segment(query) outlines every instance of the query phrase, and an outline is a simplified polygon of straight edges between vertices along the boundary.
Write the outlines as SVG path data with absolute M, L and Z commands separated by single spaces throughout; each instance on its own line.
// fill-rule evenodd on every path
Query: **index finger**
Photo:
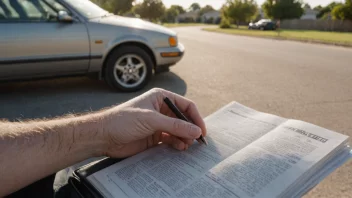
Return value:
M 207 130 L 206 132 L 206 127 L 204 121 L 199 112 L 195 103 L 188 99 L 184 97 L 174 93 L 164 90 L 161 89 L 161 92 L 160 97 L 162 97 L 162 100 L 158 100 L 163 102 L 164 97 L 168 97 L 179 109 L 182 113 L 185 113 L 188 118 L 192 120 L 194 124 L 201 128 L 203 137 L 204 136 L 206 136 Z M 166 106 L 164 105 L 159 105 L 162 106 Z

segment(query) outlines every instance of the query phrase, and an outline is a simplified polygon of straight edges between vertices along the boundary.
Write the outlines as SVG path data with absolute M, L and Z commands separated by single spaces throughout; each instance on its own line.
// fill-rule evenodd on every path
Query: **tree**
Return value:
M 113 0 L 112 3 L 112 5 L 114 9 L 113 8 L 113 13 L 117 14 L 122 15 L 127 12 L 130 11 L 133 6 L 133 4 L 134 0 Z
M 352 20 L 352 0 L 346 0 L 345 7 L 345 19 Z
M 331 14 L 333 18 L 333 19 L 344 20 L 345 18 L 345 6 L 343 5 L 338 5 L 336 6 L 332 9 Z
M 323 7 L 320 5 L 319 5 L 315 7 L 312 9 L 319 12 Z
M 104 3 L 105 3 L 106 0 L 91 0 L 92 2 L 100 6 Z
M 191 4 L 189 9 L 192 11 L 200 10 L 201 8 L 201 6 L 197 3 L 193 3 Z
M 163 0 L 144 0 L 143 2 L 138 4 L 133 7 L 133 12 L 141 16 L 141 18 L 145 18 L 150 20 L 151 21 L 156 21 L 158 20 L 164 15 L 165 11 L 165 7 L 162 1 Z
M 333 19 L 346 20 L 352 20 L 352 0 L 346 0 L 345 4 L 336 5 L 333 9 L 332 8 L 331 14 L 333 18 Z
M 221 19 L 220 28 L 224 29 L 229 28 L 231 28 L 231 24 L 227 11 L 227 6 L 229 5 L 225 4 L 224 4 L 220 10 L 221 10 Z
M 212 11 L 216 10 L 210 5 L 206 5 L 205 7 L 201 8 L 199 12 L 199 16 L 201 16 L 206 13 Z
M 164 22 L 168 22 L 171 23 L 175 22 L 176 17 L 180 14 L 185 13 L 185 11 L 182 6 L 177 5 L 173 5 L 168 9 L 167 9 L 164 16 L 162 21 Z
M 220 28 L 224 29 L 231 28 L 231 24 L 229 20 L 230 19 L 224 18 L 221 19 Z
M 228 0 L 226 4 L 226 6 L 223 10 L 224 14 L 222 14 L 235 22 L 236 22 L 238 28 L 240 22 L 247 22 L 249 21 L 256 15 L 257 11 L 257 5 L 254 0 Z
M 318 17 L 316 18 L 326 18 L 328 14 L 330 14 L 335 6 L 339 5 L 342 3 L 333 2 L 328 5 L 324 7 L 322 7 L 322 8 L 316 16 Z
M 299 18 L 303 15 L 304 11 L 303 7 L 302 9 L 302 4 L 300 0 L 282 0 L 278 1 L 272 0 L 266 0 L 262 6 L 262 8 L 267 17 L 274 19 L 282 20 L 287 19 L 294 19 Z
M 111 6 L 110 4 L 110 0 L 92 0 L 92 2 L 96 4 L 102 8 L 108 11 L 112 12 L 112 7 L 109 6 Z
M 306 2 L 303 6 L 303 8 L 307 9 L 311 9 L 311 6 L 307 3 Z
M 179 14 L 182 14 L 186 12 L 184 8 L 182 6 L 178 5 L 173 5 L 169 8 L 172 9 L 173 9 L 177 10 Z
M 134 0 L 91 0 L 95 3 L 101 7 L 112 13 L 122 15 L 129 11 L 130 11 L 133 6 L 133 4 Z
M 251 19 L 251 21 L 256 21 L 254 22 L 261 20 L 262 18 L 262 16 L 260 12 L 257 12 Z M 259 8 L 258 9 L 259 11 Z

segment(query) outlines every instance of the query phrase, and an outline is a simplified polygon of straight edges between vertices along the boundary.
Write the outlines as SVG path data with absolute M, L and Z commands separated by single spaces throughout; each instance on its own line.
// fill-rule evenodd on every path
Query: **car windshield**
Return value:
M 75 9 L 84 16 L 88 18 L 94 18 L 103 16 L 109 13 L 109 12 L 101 8 L 100 7 L 89 0 L 63 0 Z
M 271 22 L 272 21 L 267 19 L 263 19 L 257 22 L 257 24 L 259 24 Z

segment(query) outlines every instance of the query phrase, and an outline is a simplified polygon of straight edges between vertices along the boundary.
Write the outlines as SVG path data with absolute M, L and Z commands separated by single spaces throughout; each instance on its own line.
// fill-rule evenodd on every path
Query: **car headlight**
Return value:
M 172 47 L 176 47 L 178 44 L 177 37 L 173 36 L 170 36 L 169 39 L 169 45 Z

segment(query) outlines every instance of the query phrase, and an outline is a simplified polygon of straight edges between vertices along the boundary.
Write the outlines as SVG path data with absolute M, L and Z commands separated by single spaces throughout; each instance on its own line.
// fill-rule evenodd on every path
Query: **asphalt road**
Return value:
M 174 28 L 179 34 L 179 39 L 186 47 L 186 53 L 184 59 L 167 73 L 156 76 L 147 88 L 141 92 L 129 94 L 112 92 L 103 82 L 82 77 L 78 78 L 69 78 L 0 84 L 0 117 L 12 120 L 60 116 L 69 113 L 79 113 L 103 108 L 123 102 L 153 87 L 162 87 L 186 96 L 196 102 L 203 116 L 207 116 L 216 110 L 232 101 L 237 101 L 258 110 L 282 116 L 306 121 L 352 136 L 352 49 L 332 46 L 266 39 L 227 35 L 201 31 L 199 27 Z M 352 160 L 327 178 L 317 187 L 310 192 L 306 197 L 352 197 Z

